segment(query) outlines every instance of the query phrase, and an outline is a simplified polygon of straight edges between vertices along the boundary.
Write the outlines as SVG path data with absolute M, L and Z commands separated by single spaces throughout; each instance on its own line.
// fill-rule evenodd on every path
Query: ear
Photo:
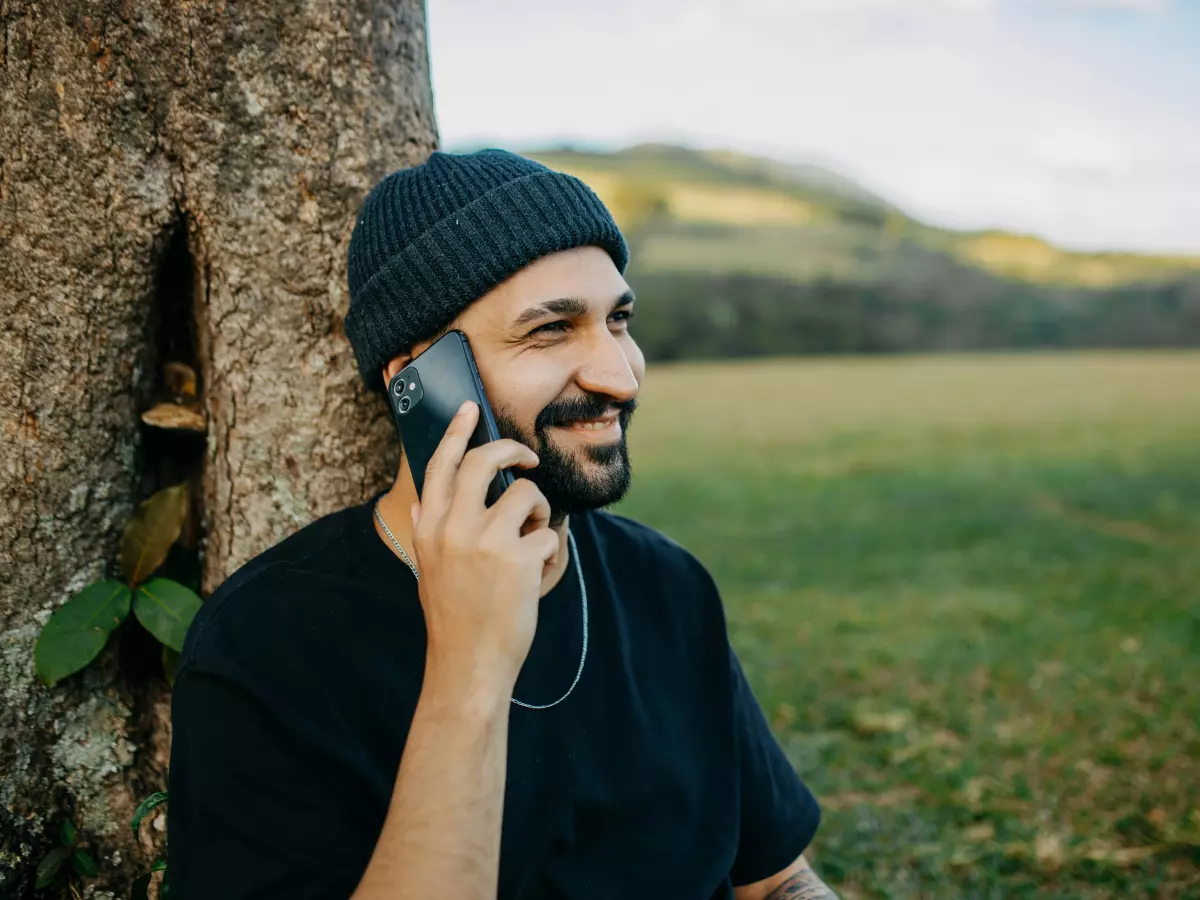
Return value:
M 387 387 L 393 377 L 410 363 L 413 357 L 411 351 L 405 351 L 392 358 L 382 369 L 383 384 Z

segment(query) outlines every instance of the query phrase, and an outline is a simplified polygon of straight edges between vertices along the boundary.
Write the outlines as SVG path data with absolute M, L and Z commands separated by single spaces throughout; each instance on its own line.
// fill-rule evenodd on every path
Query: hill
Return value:
M 817 166 L 791 164 L 729 151 L 698 150 L 667 144 L 644 144 L 609 153 L 562 148 L 528 152 L 529 156 L 585 179 L 611 208 L 634 249 L 629 277 L 640 297 L 656 302 L 639 305 L 639 334 L 651 355 L 663 358 L 858 351 L 1041 346 L 1154 346 L 1200 344 L 1200 258 L 1071 252 L 1032 236 L 995 231 L 961 232 L 927 225 L 840 175 Z
M 530 152 L 531 157 L 585 179 L 610 206 L 624 228 L 645 225 L 644 209 L 657 204 L 661 217 L 642 237 L 643 271 L 701 268 L 708 271 L 781 274 L 803 278 L 866 271 L 881 273 L 905 268 L 915 259 L 927 265 L 929 250 L 990 273 L 1045 284 L 1099 287 L 1169 280 L 1200 272 L 1200 257 L 1149 256 L 1130 253 L 1082 253 L 1060 249 L 1039 238 L 996 230 L 961 232 L 925 225 L 844 177 L 818 166 L 789 164 L 730 151 L 706 151 L 665 144 L 644 144 L 609 153 L 581 151 L 568 148 Z

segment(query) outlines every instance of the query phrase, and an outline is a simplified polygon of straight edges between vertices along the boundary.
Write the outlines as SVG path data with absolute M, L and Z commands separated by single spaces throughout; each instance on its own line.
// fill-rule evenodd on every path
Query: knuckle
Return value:
M 453 450 L 449 442 L 443 440 L 435 449 L 428 461 L 426 467 L 426 473 L 427 477 L 433 473 L 441 474 L 450 464 L 451 458 L 453 455 Z
M 523 510 L 532 510 L 540 508 L 544 504 L 548 505 L 546 499 L 539 488 L 528 479 L 519 479 L 508 490 L 515 493 L 511 503 Z
M 472 469 L 501 468 L 507 459 L 514 456 L 516 451 L 512 448 L 522 446 L 515 442 L 504 439 L 483 444 L 473 448 L 467 452 L 463 465 L 470 465 Z
M 445 522 L 441 522 L 435 524 L 425 532 L 424 537 L 426 543 L 432 547 L 439 548 L 446 543 L 446 532 L 447 530 Z
M 451 547 L 459 543 L 463 536 L 464 529 L 455 517 L 449 515 L 438 525 L 436 536 L 436 543 L 441 546 Z
M 496 453 L 496 447 L 495 443 L 484 443 L 468 450 L 465 455 L 465 460 L 469 460 L 478 466 L 482 461 L 486 462 L 488 458 Z
M 525 503 L 531 503 L 542 497 L 542 491 L 529 479 L 522 478 L 516 480 L 507 490 L 514 492 L 515 500 Z
M 481 534 L 477 546 L 477 552 L 482 554 L 489 562 L 490 567 L 504 566 L 511 564 L 513 556 L 511 544 L 504 536 L 493 530 L 488 530 Z
M 515 440 L 508 438 L 503 438 L 491 443 L 491 446 L 495 447 L 497 454 L 504 456 L 505 458 L 512 457 L 518 458 L 526 455 L 531 452 L 525 445 Z
M 501 531 L 493 527 L 484 529 L 478 538 L 476 544 L 483 551 L 492 555 L 502 555 L 506 543 L 505 538 Z
M 455 529 L 445 535 L 443 543 L 445 549 L 455 555 L 460 555 L 475 551 L 481 544 L 481 538 L 468 535 L 463 529 Z
M 483 444 L 478 446 L 470 448 L 465 452 L 462 465 L 473 467 L 480 465 L 480 460 L 485 460 L 491 448 L 492 444 Z

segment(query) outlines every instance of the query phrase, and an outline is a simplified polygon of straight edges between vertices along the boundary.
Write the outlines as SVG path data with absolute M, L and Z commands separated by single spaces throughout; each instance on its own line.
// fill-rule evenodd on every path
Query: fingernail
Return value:
M 468 400 L 463 403 L 460 407 L 456 415 L 463 415 L 467 412 L 469 407 L 472 402 Z

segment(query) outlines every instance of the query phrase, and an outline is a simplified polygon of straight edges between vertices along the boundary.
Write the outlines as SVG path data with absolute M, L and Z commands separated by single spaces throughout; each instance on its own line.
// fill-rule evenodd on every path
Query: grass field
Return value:
M 635 488 L 618 510 L 660 528 L 697 553 L 721 584 L 734 644 L 787 753 L 823 803 L 826 816 L 812 854 L 816 866 L 843 897 L 1200 897 L 1200 352 L 817 360 L 651 367 L 631 433 Z

